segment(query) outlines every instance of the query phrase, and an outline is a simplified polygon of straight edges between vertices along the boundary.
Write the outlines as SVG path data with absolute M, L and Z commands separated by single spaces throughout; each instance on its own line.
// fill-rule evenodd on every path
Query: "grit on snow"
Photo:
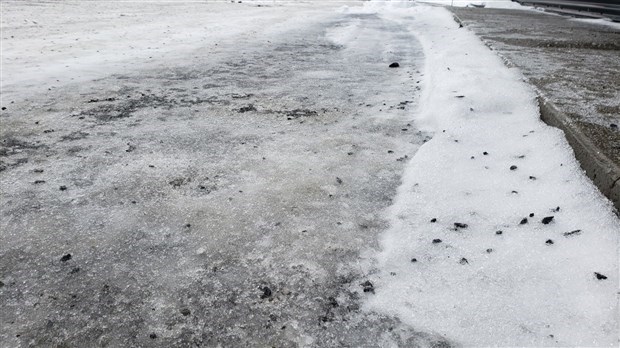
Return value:
M 41 346 L 393 346 L 412 347 L 489 346 L 618 346 L 618 222 L 611 205 L 583 174 L 561 132 L 540 123 L 533 91 L 474 36 L 454 22 L 446 8 L 412 2 L 121 2 L 2 2 L 2 110 L 0 133 L 0 347 Z M 509 6 L 505 0 L 488 6 Z

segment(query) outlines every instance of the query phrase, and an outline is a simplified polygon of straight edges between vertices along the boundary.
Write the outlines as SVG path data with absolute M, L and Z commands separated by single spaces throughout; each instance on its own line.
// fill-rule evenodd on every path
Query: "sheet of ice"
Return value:
M 54 89 L 70 83 L 87 81 L 117 73 L 131 72 L 143 68 L 157 68 L 178 67 L 199 57 L 206 59 L 219 50 L 218 46 L 232 40 L 241 35 L 258 38 L 261 32 L 283 30 L 298 26 L 313 16 L 295 16 L 298 11 L 325 8 L 333 5 L 310 2 L 253 1 L 244 3 L 221 1 L 79 1 L 63 1 L 57 2 L 31 1 L 25 4 L 21 2 L 3 2 L 1 9 L 2 47 L 2 76 L 3 104 L 15 97 Z
M 465 346 L 618 346 L 618 235 L 620 225 L 611 205 L 584 175 L 562 133 L 540 122 L 533 91 L 524 83 L 518 70 L 508 68 L 471 33 L 457 25 L 448 11 L 442 8 L 401 2 L 397 4 L 371 3 L 364 9 L 409 26 L 422 43 L 426 57 L 421 102 L 415 116 L 419 127 L 433 133 L 435 137 L 420 148 L 407 167 L 395 202 L 386 214 L 392 226 L 384 235 L 378 261 L 379 272 L 371 279 L 377 295 L 369 295 L 364 309 L 395 315 L 417 329 L 433 331 Z

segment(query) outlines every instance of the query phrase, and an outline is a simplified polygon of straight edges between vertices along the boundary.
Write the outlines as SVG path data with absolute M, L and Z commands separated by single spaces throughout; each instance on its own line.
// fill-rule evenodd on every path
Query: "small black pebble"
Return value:
M 62 262 L 66 262 L 72 259 L 72 255 L 71 254 L 67 254 L 63 256 L 62 256 L 60 260 Z
M 440 239 L 433 239 L 432 242 L 433 244 L 437 244 L 442 242 L 442 240 Z
M 567 237 L 574 235 L 576 235 L 581 234 L 581 230 L 577 229 L 578 230 L 575 230 L 568 232 L 563 233 L 564 236 Z
M 456 222 L 455 224 L 454 222 L 454 225 L 456 229 L 461 228 L 467 228 L 468 226 L 467 224 L 463 223 Z
M 596 272 L 594 272 L 595 275 L 598 280 L 603 280 L 607 279 L 607 276 L 604 275 L 600 273 Z
M 191 228 L 191 223 L 190 225 L 189 223 L 184 226 L 187 228 Z
M 486 152 L 483 152 L 483 155 L 488 155 L 488 152 L 484 151 Z
M 618 127 L 618 125 L 613 123 L 609 125 L 611 126 L 610 127 L 614 129 L 617 129 Z M 4 107 L 3 110 L 5 109 Z
M 538 179 L 534 176 L 529 176 L 529 179 L 531 180 L 535 180 Z
M 495 232 L 496 235 L 500 235 L 503 234 L 503 231 L 499 230 Z
M 528 219 L 527 218 L 523 218 L 520 222 L 520 225 L 526 224 L 528 223 Z
M 510 170 L 514 171 L 515 170 L 518 168 L 516 165 L 512 165 L 510 168 Z
M 37 180 L 33 182 L 35 183 L 33 184 L 42 184 L 47 182 L 44 180 Z
M 467 259 L 465 258 L 460 258 L 462 259 L 458 262 L 463 265 L 464 265 L 469 263 Z
M 158 336 L 154 333 L 152 333 L 148 336 L 152 339 L 156 339 L 157 337 Z
M 417 259 L 416 258 L 412 258 L 411 261 L 413 263 L 417 262 Z
M 191 314 L 191 312 L 188 308 L 184 308 L 180 310 L 180 312 L 183 316 L 187 316 Z
M 337 177 L 336 176 L 336 180 L 338 184 L 342 184 L 343 182 L 341 178 Z
M 5 107 L 0 108 L 3 110 L 4 110 L 8 109 Z
M 544 242 L 549 245 L 550 245 L 554 244 L 553 240 L 549 239 Z
M 559 212 L 560 211 L 560 207 L 558 206 L 555 208 L 551 210 L 554 212 Z
M 393 150 L 389 150 L 388 149 L 387 153 L 391 154 L 395 152 Z
M 263 299 L 270 298 L 272 295 L 272 291 L 268 286 L 267 288 L 266 286 L 261 289 L 263 292 L 263 293 L 260 298 Z
M 530 213 L 529 216 L 530 217 L 534 217 L 534 213 Z
M 369 292 L 374 294 L 374 285 L 369 281 L 365 281 L 364 283 L 360 284 L 363 288 L 363 292 Z
M 396 68 L 400 67 L 400 66 L 398 62 L 393 62 L 395 63 L 392 63 L 388 66 L 391 68 Z
M 68 190 L 67 189 L 67 187 L 63 185 L 58 188 L 62 191 Z
M 491 248 L 490 248 L 486 249 L 487 254 L 488 253 L 490 253 L 494 250 Z
M 544 218 L 540 221 L 544 224 L 548 224 L 555 218 L 552 216 L 548 216 Z
M 430 221 L 432 223 L 434 223 L 438 220 L 436 218 L 432 218 Z

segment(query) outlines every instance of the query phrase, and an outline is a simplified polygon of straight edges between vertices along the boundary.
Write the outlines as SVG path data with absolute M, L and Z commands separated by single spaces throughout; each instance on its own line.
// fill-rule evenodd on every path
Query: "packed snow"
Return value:
M 450 13 L 442 8 L 401 3 L 371 3 L 363 9 L 407 25 L 422 43 L 426 57 L 421 102 L 414 115 L 418 126 L 434 135 L 408 163 L 395 203 L 386 213 L 391 224 L 382 241 L 382 250 L 378 257 L 379 272 L 372 279 L 377 295 L 368 297 L 365 309 L 395 315 L 416 328 L 438 333 L 465 346 L 618 346 L 618 235 L 620 225 L 610 202 L 601 195 L 580 168 L 561 131 L 543 124 L 539 119 L 534 93 L 516 69 L 509 68 L 471 33 L 454 22 Z

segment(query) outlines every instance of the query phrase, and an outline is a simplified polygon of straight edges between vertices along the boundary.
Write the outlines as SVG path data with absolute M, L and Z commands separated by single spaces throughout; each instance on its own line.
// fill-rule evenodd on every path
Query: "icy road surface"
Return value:
M 177 4 L 91 2 L 87 4 L 39 3 L 3 3 L 3 84 L 2 139 L 0 267 L 1 347 L 36 346 L 262 346 L 356 346 L 398 343 L 404 346 L 442 344 L 444 338 L 416 331 L 388 316 L 361 311 L 360 299 L 373 293 L 364 291 L 366 257 L 359 252 L 378 247 L 378 234 L 388 227 L 381 214 L 393 201 L 404 165 L 426 138 L 410 123 L 422 56 L 421 47 L 404 26 L 372 14 L 346 14 L 324 5 Z M 401 63 L 400 69 L 387 68 L 395 60 Z

